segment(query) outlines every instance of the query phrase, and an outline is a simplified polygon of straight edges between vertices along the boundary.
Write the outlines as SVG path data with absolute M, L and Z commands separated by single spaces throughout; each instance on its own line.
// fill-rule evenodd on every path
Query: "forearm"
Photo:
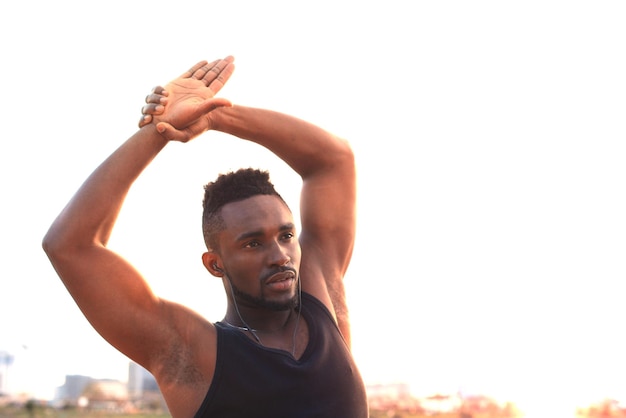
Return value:
M 47 251 L 55 248 L 60 249 L 70 246 L 79 246 L 97 244 L 106 245 L 124 200 L 132 184 L 146 167 L 163 148 L 167 142 L 162 136 L 157 133 L 154 125 L 149 125 L 139 130 L 105 160 L 87 179 L 53 223 L 44 239 L 44 247 Z
M 352 153 L 348 143 L 317 126 L 292 116 L 273 111 L 236 105 L 232 107 L 218 109 L 212 115 L 213 129 L 233 135 L 260 144 L 273 152 L 287 163 L 303 177 L 307 176 L 319 170 L 326 170 L 337 165 L 345 159 L 352 159 Z

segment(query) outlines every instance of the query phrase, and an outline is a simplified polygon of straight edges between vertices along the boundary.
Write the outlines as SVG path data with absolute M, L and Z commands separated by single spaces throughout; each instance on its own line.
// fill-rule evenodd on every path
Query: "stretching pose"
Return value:
M 173 417 L 310 417 L 357 418 L 369 416 L 364 385 L 350 352 L 350 332 L 343 282 L 351 257 L 355 235 L 356 182 L 354 156 L 347 142 L 305 121 L 278 112 L 230 104 L 227 100 L 214 97 L 235 70 L 232 56 L 209 63 L 203 60 L 181 76 L 147 96 L 139 129 L 92 173 L 51 226 L 42 244 L 59 276 L 90 323 L 113 346 L 154 375 Z M 267 172 L 249 168 L 223 174 L 205 186 L 202 226 L 207 249 L 201 258 L 208 272 L 222 280 L 228 306 L 222 321 L 212 323 L 189 308 L 154 295 L 145 278 L 126 260 L 106 246 L 130 186 L 170 141 L 187 142 L 208 130 L 216 130 L 264 146 L 286 162 L 301 178 L 301 232 L 297 230 L 291 210 L 274 188 Z M 151 215 L 161 222 L 167 213 Z M 218 151 L 205 159 L 220 158 Z

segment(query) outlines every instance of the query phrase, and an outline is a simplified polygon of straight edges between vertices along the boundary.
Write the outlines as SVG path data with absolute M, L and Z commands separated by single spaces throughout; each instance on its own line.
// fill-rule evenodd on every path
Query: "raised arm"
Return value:
M 43 241 L 43 247 L 58 274 L 82 311 L 93 326 L 104 338 L 126 355 L 146 367 L 150 365 L 161 344 L 172 340 L 174 333 L 179 332 L 177 318 L 173 317 L 171 309 L 174 305 L 157 298 L 139 273 L 123 258 L 106 247 L 120 210 L 131 185 L 153 159 L 165 146 L 168 141 L 158 133 L 154 125 L 147 125 L 132 136 L 107 158 L 88 178 L 53 223 Z M 202 61 L 174 81 L 175 84 L 189 85 L 202 94 L 182 97 L 175 96 L 164 118 L 174 121 L 185 130 L 198 124 L 198 116 L 218 106 L 230 105 L 227 100 L 211 98 L 232 73 L 232 58 L 210 63 Z
M 315 125 L 294 117 L 273 111 L 239 106 L 221 109 L 212 115 L 214 129 L 257 143 L 269 149 L 291 166 L 301 176 L 303 183 L 300 206 L 302 229 L 300 236 L 303 253 L 301 271 L 303 289 L 313 294 L 327 304 L 335 314 L 345 336 L 349 340 L 349 326 L 343 281 L 351 258 L 355 235 L 356 180 L 354 157 L 348 143 Z
M 300 240 L 303 253 L 301 271 L 303 289 L 320 299 L 335 315 L 339 326 L 346 340 L 350 343 L 350 327 L 343 280 L 351 258 L 355 238 L 356 182 L 354 155 L 348 143 L 317 126 L 292 116 L 268 110 L 238 106 L 220 108 L 208 115 L 210 128 L 257 143 L 269 149 L 291 166 L 303 179 L 300 210 L 302 225 Z M 186 134 L 166 124 L 158 124 L 164 131 L 164 136 L 183 141 Z M 149 105 L 143 110 L 146 115 L 160 113 Z M 158 102 L 158 94 L 147 101 Z

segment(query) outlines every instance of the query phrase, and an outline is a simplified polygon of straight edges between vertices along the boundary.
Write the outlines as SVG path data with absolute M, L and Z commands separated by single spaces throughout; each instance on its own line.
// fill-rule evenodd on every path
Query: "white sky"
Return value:
M 134 132 L 144 97 L 154 85 L 166 83 L 199 60 L 235 55 L 238 69 L 221 95 L 241 104 L 271 108 L 305 118 L 349 139 L 357 154 L 360 178 L 359 230 L 353 262 L 347 280 L 352 313 L 354 351 L 367 383 L 408 382 L 416 394 L 464 390 L 516 401 L 529 411 L 543 405 L 570 412 L 573 406 L 609 396 L 625 399 L 626 351 L 624 290 L 626 237 L 625 213 L 626 7 L 621 1 L 472 1 L 313 2 L 309 7 L 290 1 L 239 2 L 179 1 L 88 2 L 39 0 L 0 4 L 2 75 L 0 177 L 2 192 L 0 287 L 0 348 L 17 356 L 8 379 L 9 389 L 50 396 L 68 373 L 125 379 L 127 362 L 90 328 L 57 278 L 39 245 L 51 221 L 94 167 Z M 213 321 L 221 318 L 224 307 L 223 288 L 202 268 L 200 221 L 202 185 L 224 170 L 246 166 L 269 168 L 278 187 L 296 209 L 299 182 L 280 161 L 258 147 L 213 132 L 191 143 L 169 145 L 131 191 L 111 244 L 143 271 L 159 295 L 190 305 Z

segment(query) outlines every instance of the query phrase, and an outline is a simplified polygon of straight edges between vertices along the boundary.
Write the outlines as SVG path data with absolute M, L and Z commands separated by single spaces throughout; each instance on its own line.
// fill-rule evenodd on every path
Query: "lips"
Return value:
M 290 270 L 285 270 L 272 275 L 265 281 L 265 285 L 275 290 L 285 290 L 290 288 L 296 276 L 294 271 Z
M 287 280 L 295 278 L 295 273 L 291 270 L 286 270 L 274 274 L 267 279 L 266 279 L 265 283 L 270 284 L 276 282 Z

